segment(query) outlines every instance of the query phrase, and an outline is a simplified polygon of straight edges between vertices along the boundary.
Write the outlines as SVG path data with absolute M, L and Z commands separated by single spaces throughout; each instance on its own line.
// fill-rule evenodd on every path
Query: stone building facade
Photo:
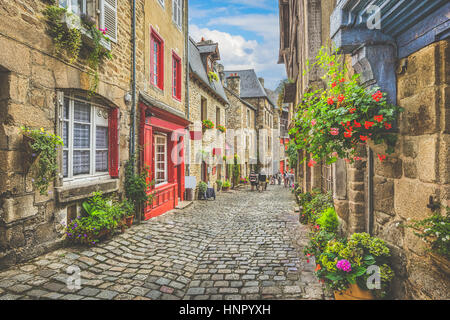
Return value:
M 150 191 L 153 195 L 153 203 L 145 208 L 144 218 L 149 219 L 162 214 L 178 206 L 179 202 L 184 200 L 185 184 L 185 151 L 188 138 L 186 133 L 190 123 L 186 115 L 187 69 L 187 0 L 153 0 L 140 2 L 137 11 L 141 13 L 141 19 L 137 21 L 137 88 L 139 95 L 138 115 L 136 128 L 138 145 L 136 151 L 139 155 L 141 170 L 145 170 L 143 166 L 148 166 L 150 175 L 155 184 Z
M 257 153 L 257 166 L 259 163 L 260 170 L 264 169 L 269 176 L 273 171 L 273 145 L 274 133 L 273 129 L 274 121 L 275 104 L 270 100 L 264 87 L 264 79 L 257 77 L 256 72 L 252 69 L 248 70 L 230 71 L 224 71 L 225 78 L 227 79 L 232 75 L 232 77 L 239 78 L 240 88 L 240 98 L 256 108 Z
M 256 156 L 257 137 L 256 132 L 256 107 L 255 107 L 244 100 L 240 98 L 240 77 L 237 75 L 231 75 L 226 79 L 227 85 L 225 88 L 230 107 L 227 113 L 227 124 L 228 132 L 234 131 L 229 140 L 228 140 L 235 152 L 239 157 L 241 161 L 241 177 L 247 177 L 257 161 Z
M 362 160 L 352 165 L 339 161 L 328 169 L 333 182 L 324 188 L 324 168 L 319 166 L 310 170 L 306 167 L 298 168 L 298 174 L 306 191 L 317 186 L 333 191 L 336 210 L 347 233 L 368 232 L 385 240 L 393 252 L 392 262 L 396 275 L 392 289 L 395 298 L 432 299 L 448 299 L 450 280 L 441 260 L 428 253 L 425 244 L 408 229 L 401 227 L 411 219 L 422 219 L 431 215 L 433 204 L 449 205 L 449 168 L 448 124 L 450 108 L 448 100 L 449 50 L 448 34 L 450 5 L 439 1 L 428 2 L 418 15 L 413 17 L 405 15 L 418 5 L 417 1 L 408 2 L 406 10 L 395 9 L 387 15 L 387 2 L 380 3 L 381 28 L 368 28 L 368 16 L 358 24 L 350 26 L 348 20 L 369 9 L 369 1 L 365 1 L 361 6 L 353 7 L 354 1 L 340 1 L 331 7 L 318 1 L 280 1 L 280 12 L 292 12 L 283 10 L 284 5 L 294 6 L 305 19 L 289 18 L 295 22 L 286 21 L 286 16 L 282 13 L 280 22 L 283 27 L 280 55 L 288 70 L 294 70 L 293 64 L 301 65 L 301 55 L 289 56 L 285 52 L 292 52 L 292 44 L 286 46 L 283 42 L 292 35 L 293 30 L 302 30 L 303 24 L 311 21 L 316 37 L 307 41 L 303 48 L 318 48 L 330 40 L 346 54 L 345 60 L 350 71 L 361 74 L 361 81 L 368 86 L 377 86 L 389 94 L 390 101 L 406 108 L 398 122 L 398 141 L 395 153 L 387 157 L 386 161 L 380 162 L 376 156 L 378 148 L 372 145 L 360 149 Z M 306 81 L 300 77 L 297 82 L 294 104 L 300 101 L 303 87 L 298 83 Z M 404 21 L 401 27 L 395 27 L 394 21 Z M 415 37 L 419 30 L 423 37 Z M 322 180 L 317 178 L 322 172 Z
M 86 8 L 72 6 L 66 9 L 73 12 L 83 12 L 91 16 L 101 28 L 108 27 L 108 35 L 112 41 L 105 45 L 111 53 L 113 58 L 102 63 L 99 69 L 99 82 L 95 92 L 88 94 L 92 86 L 92 75 L 83 56 L 73 62 L 64 54 L 56 54 L 54 41 L 47 33 L 47 24 L 42 13 L 50 1 L 31 0 L 24 2 L 3 1 L 0 5 L 0 112 L 0 267 L 8 266 L 43 253 L 61 244 L 63 223 L 79 215 L 81 202 L 95 191 L 122 193 L 123 165 L 128 158 L 129 127 L 130 113 L 124 98 L 130 90 L 131 71 L 129 62 L 131 58 L 131 6 L 129 1 L 120 0 L 111 2 L 108 7 L 97 6 L 99 1 L 88 1 Z M 20 131 L 21 126 L 40 128 L 64 137 L 65 146 L 59 150 L 58 159 L 60 170 L 59 178 L 50 185 L 47 195 L 42 195 L 32 187 L 33 169 L 28 171 L 21 160 L 26 157 L 23 137 Z M 75 150 L 73 142 L 87 127 L 91 128 L 91 139 L 79 140 L 77 144 L 87 143 L 88 151 Z M 110 140 L 103 147 L 105 152 L 95 153 L 93 136 L 100 141 Z M 73 116 L 84 123 L 74 132 Z M 103 19 L 106 11 L 112 12 L 112 19 Z M 96 161 L 89 160 L 95 155 Z
M 222 180 L 226 178 L 226 169 L 223 158 L 226 154 L 225 141 L 226 132 L 222 132 L 216 128 L 220 125 L 226 128 L 229 109 L 229 102 L 219 77 L 219 66 L 217 62 L 220 58 L 219 45 L 210 40 L 203 40 L 197 43 L 191 38 L 189 40 L 189 70 L 190 74 L 189 91 L 189 113 L 191 140 L 189 151 L 189 176 L 195 176 L 197 182 L 204 181 L 214 188 L 217 180 Z M 202 130 L 202 120 L 211 120 L 214 124 L 214 128 L 210 129 Z M 212 78 L 211 73 L 214 73 L 217 77 L 216 79 Z

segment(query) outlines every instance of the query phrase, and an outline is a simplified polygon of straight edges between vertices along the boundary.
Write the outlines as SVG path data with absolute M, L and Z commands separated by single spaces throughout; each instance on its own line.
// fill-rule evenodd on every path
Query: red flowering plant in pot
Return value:
M 357 146 L 371 142 L 375 145 L 385 144 L 385 153 L 392 154 L 398 137 L 393 131 L 393 126 L 403 109 L 387 102 L 386 95 L 377 88 L 368 89 L 359 83 L 359 75 L 355 74 L 350 79 L 346 79 L 347 70 L 344 63 L 340 62 L 344 59 L 339 54 L 338 50 L 332 50 L 330 55 L 328 48 L 323 47 L 317 57 L 315 63 L 311 66 L 323 69 L 324 73 L 323 79 L 327 86 L 325 90 L 321 88 L 316 90 L 312 89 L 306 93 L 298 108 L 295 118 L 295 126 L 290 130 L 298 149 L 302 149 L 311 155 L 308 165 L 312 167 L 320 161 L 325 160 L 327 164 L 333 163 L 339 158 L 346 159 L 351 163 L 360 159 L 357 154 Z M 378 155 L 382 162 L 387 156 L 383 153 Z

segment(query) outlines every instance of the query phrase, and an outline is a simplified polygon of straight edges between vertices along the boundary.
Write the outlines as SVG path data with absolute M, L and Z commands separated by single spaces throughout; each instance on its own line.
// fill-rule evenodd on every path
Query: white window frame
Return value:
M 97 180 L 100 178 L 109 178 L 109 160 L 107 164 L 108 168 L 106 172 L 96 172 L 96 153 L 97 149 L 96 142 L 96 128 L 97 126 L 95 113 L 98 108 L 103 109 L 104 112 L 107 112 L 109 119 L 109 111 L 107 107 L 74 97 L 73 95 L 66 95 L 63 97 L 69 99 L 69 116 L 68 141 L 69 145 L 63 147 L 63 152 L 68 150 L 68 160 L 67 165 L 68 173 L 67 177 L 63 177 L 63 184 L 79 183 L 84 181 Z M 73 159 L 74 143 L 73 139 L 74 117 L 74 101 L 78 101 L 89 104 L 91 108 L 90 113 L 91 118 L 90 127 L 90 170 L 89 174 L 82 174 L 73 176 Z M 62 116 L 61 114 L 62 123 L 67 122 L 64 118 L 64 104 L 62 107 Z M 63 166 L 61 166 L 61 176 L 64 176 Z M 108 142 L 108 158 L 110 151 Z M 109 138 L 109 130 L 108 132 L 108 140 Z M 62 153 L 61 156 L 63 158 Z
M 158 163 L 157 156 L 158 155 L 157 151 L 157 147 L 163 144 L 158 144 L 157 139 L 160 138 L 164 138 L 165 143 L 164 144 L 165 149 L 164 168 L 164 181 L 159 183 L 155 184 L 155 187 L 158 187 L 164 185 L 168 183 L 168 146 L 167 135 L 159 132 L 154 134 L 154 163 L 155 181 L 157 180 L 157 176 L 158 172 L 160 172 L 157 167 Z
M 157 0 L 158 3 L 164 8 L 165 8 L 165 0 Z
M 183 0 L 172 0 L 172 19 L 176 26 L 181 30 L 183 21 Z M 176 12 L 175 8 L 175 4 L 177 4 L 178 12 Z M 178 19 L 180 20 L 177 20 L 177 15 L 179 14 Z
M 59 1 L 59 6 L 62 8 L 64 8 L 69 12 L 73 13 L 72 8 L 71 0 L 66 0 L 67 4 L 67 8 L 61 5 L 61 1 Z M 81 13 L 80 14 L 86 13 L 87 11 L 87 5 L 86 0 L 83 0 L 83 9 Z

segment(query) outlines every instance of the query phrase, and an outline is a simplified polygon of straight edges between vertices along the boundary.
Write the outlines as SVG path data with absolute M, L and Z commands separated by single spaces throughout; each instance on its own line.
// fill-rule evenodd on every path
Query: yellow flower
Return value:
M 45 132 L 44 128 L 42 126 L 41 128 L 41 132 Z

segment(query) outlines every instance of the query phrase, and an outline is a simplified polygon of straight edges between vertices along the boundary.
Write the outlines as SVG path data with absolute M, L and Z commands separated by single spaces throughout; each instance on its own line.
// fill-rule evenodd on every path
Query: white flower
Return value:
M 441 222 L 441 225 L 445 225 L 445 222 Z
M 432 229 L 428 228 L 423 230 L 425 231 L 423 232 L 428 232 Z
M 440 233 L 441 232 L 437 232 L 435 233 L 438 238 L 440 234 Z

